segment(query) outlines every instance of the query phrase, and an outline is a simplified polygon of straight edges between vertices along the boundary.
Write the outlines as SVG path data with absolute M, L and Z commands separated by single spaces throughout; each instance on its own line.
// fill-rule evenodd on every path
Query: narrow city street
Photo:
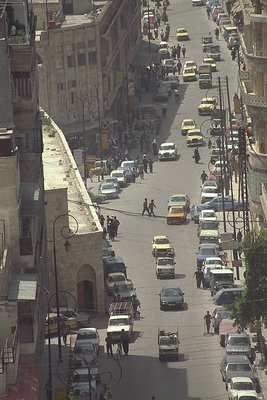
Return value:
M 169 99 L 167 118 L 162 125 L 161 134 L 155 138 L 159 144 L 165 141 L 176 142 L 179 156 L 177 161 L 159 162 L 154 158 L 154 174 L 145 174 L 145 180 L 138 180 L 122 191 L 119 199 L 109 203 L 106 210 L 102 209 L 100 213 L 116 215 L 120 221 L 119 236 L 113 246 L 117 254 L 126 261 L 128 276 L 134 283 L 141 305 L 141 319 L 134 324 L 134 341 L 130 346 L 129 357 L 124 357 L 120 360 L 123 370 L 122 380 L 112 391 L 114 399 L 126 397 L 128 400 L 149 399 L 154 395 L 157 400 L 186 399 L 225 399 L 227 395 L 219 370 L 219 365 L 225 351 L 219 347 L 218 336 L 203 336 L 203 317 L 206 311 L 214 309 L 209 291 L 197 289 L 193 276 L 196 266 L 196 252 L 198 243 L 195 224 L 189 218 L 186 225 L 170 226 L 166 224 L 167 201 L 173 193 L 187 193 L 192 204 L 200 201 L 200 176 L 209 161 L 209 151 L 207 146 L 200 149 L 201 163 L 196 165 L 193 159 L 193 149 L 186 146 L 186 138 L 181 135 L 180 126 L 183 118 L 194 118 L 198 127 L 209 117 L 199 117 L 197 109 L 199 103 L 206 94 L 206 90 L 199 89 L 198 82 L 183 83 L 181 79 L 180 88 L 180 104 L 176 104 L 173 97 Z M 207 19 L 205 7 L 192 7 L 191 1 L 173 0 L 168 10 L 169 21 L 171 28 L 170 45 L 176 44 L 176 29 L 183 26 L 189 31 L 190 40 L 185 42 L 187 51 L 185 60 L 194 60 L 199 66 L 205 56 L 201 47 L 201 35 L 214 31 L 216 24 Z M 175 280 L 157 280 L 155 272 L 155 260 L 151 254 L 151 245 L 152 237 L 158 234 L 168 234 L 175 248 L 176 272 Z M 179 330 L 180 348 L 180 357 L 178 362 L 159 362 L 157 340 L 158 328 Z M 231 60 L 231 56 L 224 40 L 220 38 L 222 61 L 217 62 L 218 72 L 213 73 L 213 87 L 208 94 L 218 96 L 217 78 L 228 76 L 231 89 L 231 100 L 237 87 L 236 73 L 237 65 Z M 178 285 L 185 294 L 186 308 L 182 311 L 160 311 L 159 302 L 160 287 Z M 145 198 L 154 199 L 156 206 L 156 218 L 141 215 L 143 199 Z M 209 122 L 202 124 L 202 130 L 205 135 Z

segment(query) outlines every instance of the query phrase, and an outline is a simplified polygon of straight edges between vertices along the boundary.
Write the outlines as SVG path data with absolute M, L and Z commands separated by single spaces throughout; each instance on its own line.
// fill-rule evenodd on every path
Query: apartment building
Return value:
M 244 31 L 241 37 L 241 43 L 246 70 L 239 73 L 239 84 L 242 100 L 252 121 L 253 128 L 255 136 L 255 144 L 251 145 L 248 150 L 248 184 L 250 208 L 252 215 L 253 225 L 266 226 L 266 208 L 267 202 L 265 186 L 267 183 L 267 137 L 266 133 L 267 127 L 267 0 L 258 0 L 254 2 L 240 2 L 244 16 Z
M 38 83 L 36 65 L 35 36 L 36 19 L 30 6 L 26 0 L 0 0 L 0 7 L 0 131 L 0 326 L 0 397 L 4 399 L 38 399 L 41 376 L 39 368 L 42 357 L 45 320 L 45 298 L 40 292 L 46 281 L 46 229 L 44 213 L 44 185 L 42 161 L 43 144 L 38 99 Z
M 88 145 L 91 149 L 94 143 L 101 144 L 101 122 L 126 121 L 129 103 L 128 82 L 128 67 L 132 62 L 140 44 L 141 36 L 141 2 L 137 0 L 102 0 L 93 2 L 81 0 L 73 0 L 63 1 L 59 0 L 49 1 L 46 5 L 37 0 L 33 0 L 35 10 L 38 15 L 38 30 L 36 40 L 39 66 L 40 102 L 42 107 L 63 130 L 66 136 L 76 135 L 82 132 L 86 134 Z

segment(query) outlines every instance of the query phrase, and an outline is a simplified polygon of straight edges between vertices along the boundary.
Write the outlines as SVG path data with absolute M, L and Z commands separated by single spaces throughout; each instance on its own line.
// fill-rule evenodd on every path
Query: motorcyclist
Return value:
M 219 38 L 219 29 L 217 26 L 214 31 L 215 36 L 218 41 Z
M 199 163 L 200 159 L 200 156 L 199 151 L 197 146 L 194 150 L 194 153 L 193 158 L 195 159 L 195 163 Z

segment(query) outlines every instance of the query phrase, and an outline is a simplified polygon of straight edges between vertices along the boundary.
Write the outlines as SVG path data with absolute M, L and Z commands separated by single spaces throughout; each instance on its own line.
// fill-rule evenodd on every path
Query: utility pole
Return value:
M 148 38 L 149 50 L 149 54 L 151 51 L 151 38 L 150 23 L 150 0 L 148 0 Z
M 226 225 L 225 208 L 225 204 L 224 200 L 225 198 L 224 194 L 225 180 L 225 158 L 224 137 L 225 133 L 224 124 L 225 126 L 224 120 L 224 116 L 222 106 L 222 101 L 221 82 L 220 77 L 218 77 L 219 95 L 220 116 L 222 129 L 222 133 L 220 143 L 220 165 L 222 165 L 222 159 L 223 161 L 223 166 L 221 169 L 221 176 L 220 174 L 221 182 L 221 190 L 222 200 L 223 216 L 223 220 L 224 232 L 228 231 L 227 230 Z

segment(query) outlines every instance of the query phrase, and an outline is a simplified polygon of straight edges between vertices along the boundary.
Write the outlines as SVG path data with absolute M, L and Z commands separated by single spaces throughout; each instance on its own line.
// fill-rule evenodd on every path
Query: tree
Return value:
M 263 230 L 257 231 L 253 230 L 246 234 L 242 243 L 242 247 L 245 257 L 246 270 L 244 275 L 245 277 L 245 289 L 242 298 L 235 303 L 233 307 L 233 316 L 237 324 L 243 327 L 249 324 L 259 320 L 266 315 L 267 307 L 267 231 Z

